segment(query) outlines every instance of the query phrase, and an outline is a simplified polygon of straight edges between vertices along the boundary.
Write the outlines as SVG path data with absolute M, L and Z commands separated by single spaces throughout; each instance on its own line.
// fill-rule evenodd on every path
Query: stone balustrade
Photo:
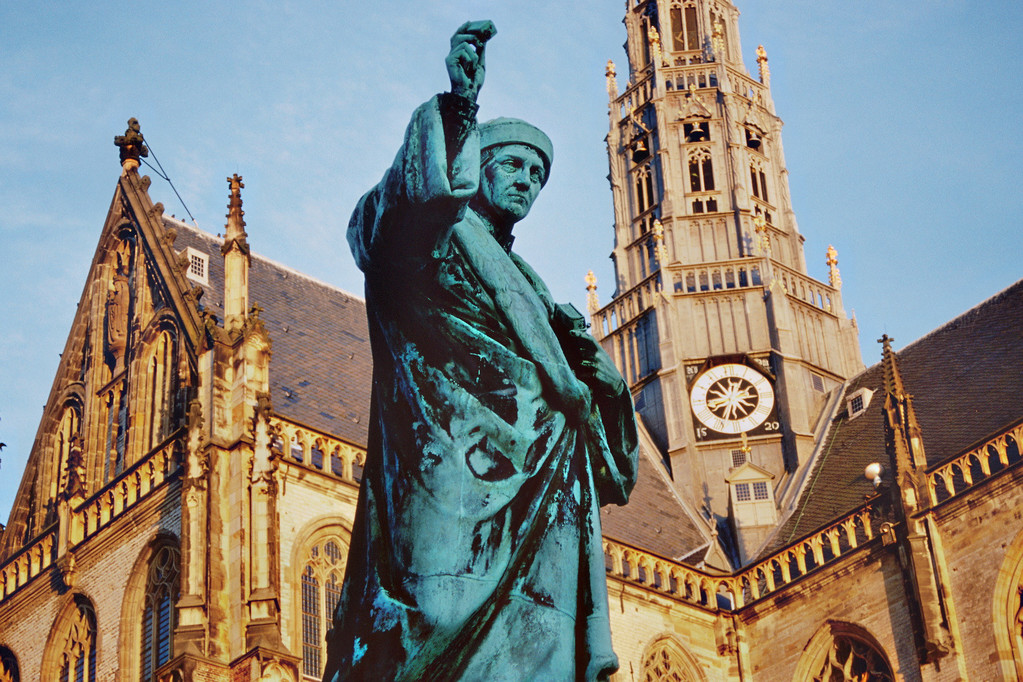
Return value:
M 660 290 L 661 284 L 661 271 L 659 270 L 650 274 L 636 286 L 614 299 L 605 306 L 593 313 L 591 317 L 592 332 L 598 340 L 607 336 L 622 327 L 626 326 L 654 305 L 654 298 Z
M 55 524 L 46 532 L 28 544 L 19 552 L 13 556 L 0 567 L 0 603 L 52 565 L 56 559 L 57 535 L 57 528 Z
M 69 543 L 72 547 L 93 536 L 148 496 L 154 490 L 164 483 L 181 465 L 180 449 L 185 430 L 181 429 L 164 441 L 164 443 L 134 464 L 113 481 L 73 510 L 69 519 Z
M 707 64 L 678 64 L 661 70 L 666 90 L 685 91 L 692 86 L 697 89 L 712 88 L 718 87 L 717 66 L 712 63 Z
M 607 573 L 620 579 L 639 583 L 671 597 L 711 610 L 732 610 L 746 606 L 773 593 L 819 568 L 849 554 L 876 536 L 869 505 L 864 505 L 836 522 L 815 532 L 735 574 L 717 575 L 676 562 L 615 540 L 604 538 Z
M 365 450 L 356 446 L 318 431 L 276 417 L 271 420 L 271 428 L 277 435 L 273 446 L 276 453 L 288 461 L 341 479 L 357 486 L 361 481 L 363 468 L 365 463 Z
M 936 505 L 955 496 L 983 480 L 1020 461 L 1023 441 L 1023 423 L 1019 423 L 1002 434 L 959 456 L 942 464 L 927 474 L 927 482 L 931 504 Z
M 835 303 L 833 296 L 837 295 L 834 289 L 794 270 L 778 264 L 774 264 L 774 276 L 784 291 L 794 300 L 833 315 L 837 315 Z
M 629 84 L 626 90 L 617 99 L 615 105 L 617 109 L 618 116 L 617 117 L 619 121 L 625 121 L 630 115 L 633 110 L 638 111 L 646 104 L 650 101 L 653 93 L 654 81 L 648 75 L 634 84 Z

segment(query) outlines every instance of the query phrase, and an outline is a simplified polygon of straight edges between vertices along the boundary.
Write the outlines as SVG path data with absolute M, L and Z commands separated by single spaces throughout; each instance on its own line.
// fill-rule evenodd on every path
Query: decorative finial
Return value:
M 648 29 L 648 36 L 647 34 L 651 49 L 651 65 L 656 67 L 662 60 L 662 51 L 660 35 L 656 27 L 651 24 Z
M 838 266 L 837 250 L 830 244 L 826 252 L 826 263 L 829 268 L 829 284 L 836 289 L 840 289 L 842 283 Z
M 768 64 L 768 59 L 766 51 L 762 44 L 758 46 L 756 53 L 759 70 L 760 82 L 766 86 L 770 86 L 770 72 Z
M 137 119 L 133 117 L 127 121 L 128 127 L 123 135 L 115 136 L 114 144 L 120 148 L 120 159 L 124 174 L 137 169 L 140 164 L 140 157 L 148 157 L 149 151 L 145 145 L 143 136 L 140 131 L 140 125 Z
M 229 211 L 226 215 L 227 221 L 225 228 L 224 244 L 222 246 L 222 253 L 226 254 L 231 249 L 233 244 L 237 244 L 241 251 L 246 254 L 250 253 L 245 230 L 244 212 L 242 208 L 242 201 L 240 191 L 244 186 L 241 175 L 235 174 L 227 179 L 230 189 L 230 194 L 228 206 Z
M 605 74 L 607 81 L 607 91 L 611 100 L 615 100 L 618 95 L 618 88 L 616 78 L 616 68 L 614 62 L 609 59 L 606 66 Z
M 749 461 L 749 459 L 752 449 L 749 443 L 746 431 L 741 431 L 741 449 L 745 456 L 743 461 Z
M 770 236 L 767 227 L 767 223 L 763 215 L 758 213 L 753 218 L 753 222 L 757 236 L 757 249 L 763 255 L 769 256 L 771 252 L 771 247 Z
M 656 256 L 661 267 L 663 267 L 667 264 L 668 254 L 666 246 L 664 242 L 664 231 L 662 223 L 659 219 L 654 219 L 652 229 L 652 233 L 654 241 Z
M 712 43 L 715 59 L 716 61 L 724 59 L 725 52 L 724 27 L 719 17 L 715 23 L 714 22 L 712 37 Z
M 599 308 L 599 304 L 597 294 L 597 278 L 591 269 L 586 275 L 585 280 L 587 287 L 587 297 L 588 311 L 592 316 Z

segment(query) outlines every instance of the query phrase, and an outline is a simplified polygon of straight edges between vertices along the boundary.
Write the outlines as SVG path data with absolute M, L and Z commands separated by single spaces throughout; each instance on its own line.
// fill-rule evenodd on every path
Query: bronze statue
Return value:
M 554 147 L 542 131 L 519 119 L 499 119 L 478 125 L 476 100 L 485 75 L 485 44 L 497 31 L 491 21 L 468 22 L 456 30 L 446 62 L 452 88 L 416 109 L 396 159 L 380 183 L 360 200 L 348 227 L 348 239 L 365 282 L 374 364 L 374 378 L 368 451 L 345 582 L 328 643 L 327 680 L 603 680 L 618 667 L 611 645 L 599 505 L 625 503 L 635 479 L 638 443 L 630 391 L 608 356 L 585 330 L 585 320 L 570 306 L 557 306 L 540 278 L 512 249 L 512 227 L 526 216 L 550 173 Z

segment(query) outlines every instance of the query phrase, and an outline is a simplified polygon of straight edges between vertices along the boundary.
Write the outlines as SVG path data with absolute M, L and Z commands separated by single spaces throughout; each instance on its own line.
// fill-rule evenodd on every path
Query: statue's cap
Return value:
M 520 119 L 502 117 L 482 123 L 479 127 L 481 138 L 481 151 L 497 146 L 512 144 L 523 144 L 533 148 L 542 156 L 546 169 L 546 175 L 549 176 L 553 157 L 553 145 L 550 139 L 543 131 L 529 123 Z

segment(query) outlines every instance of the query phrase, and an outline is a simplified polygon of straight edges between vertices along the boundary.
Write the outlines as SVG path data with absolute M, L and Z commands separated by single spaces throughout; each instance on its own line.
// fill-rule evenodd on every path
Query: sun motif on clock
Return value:
M 690 393 L 691 403 L 694 415 L 702 424 L 716 432 L 726 434 L 737 434 L 753 430 L 765 421 L 772 411 L 775 401 L 774 391 L 769 381 L 760 373 L 745 365 L 732 363 L 715 366 L 700 375 L 694 383 Z

